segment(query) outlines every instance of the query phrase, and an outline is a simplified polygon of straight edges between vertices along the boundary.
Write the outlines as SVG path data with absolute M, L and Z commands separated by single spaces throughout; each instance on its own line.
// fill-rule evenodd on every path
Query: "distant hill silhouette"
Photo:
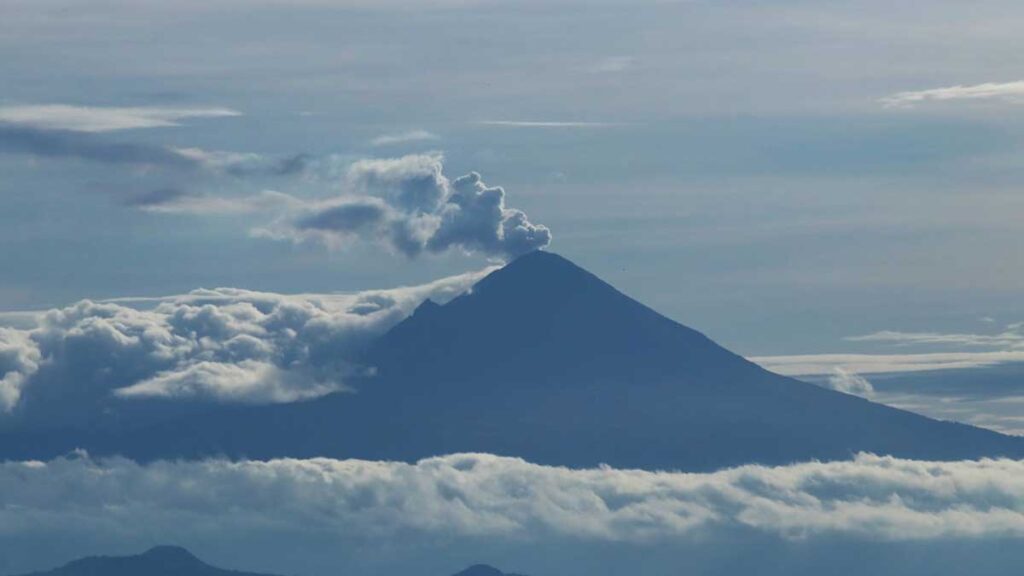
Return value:
M 71 562 L 59 568 L 43 572 L 37 572 L 24 576 L 266 576 L 258 574 L 234 571 L 217 568 L 204 563 L 183 548 L 171 546 L 157 546 L 140 555 L 119 557 L 105 556 L 88 557 Z
M 27 574 L 22 576 L 271 576 L 264 574 L 241 572 L 216 568 L 201 561 L 184 548 L 173 546 L 157 546 L 139 555 L 131 556 L 92 556 L 73 561 L 61 567 L 52 570 Z M 481 564 L 470 567 L 453 576 L 523 576 L 518 574 L 505 573 L 491 566 Z
M 455 576 L 523 576 L 517 574 L 509 573 L 505 573 L 498 569 L 488 565 L 479 564 L 470 567 L 454 575 Z
M 715 344 L 701 333 L 665 318 L 558 255 L 536 251 L 521 257 L 477 283 L 471 291 L 443 305 L 428 302 L 372 345 L 364 361 L 378 368 L 376 378 L 351 382 L 359 393 L 334 395 L 301 404 L 231 408 L 113 434 L 79 431 L 27 437 L 9 436 L 0 443 L 0 457 L 48 458 L 81 446 L 94 454 L 121 454 L 138 459 L 219 455 L 259 458 L 320 456 L 410 460 L 446 453 L 476 451 L 518 456 L 537 463 L 583 466 L 605 463 L 621 467 L 703 470 L 754 462 L 772 465 L 812 459 L 843 459 L 860 450 L 919 459 L 960 459 L 993 456 L 1024 457 L 1024 440 L 961 424 L 941 422 L 769 372 Z

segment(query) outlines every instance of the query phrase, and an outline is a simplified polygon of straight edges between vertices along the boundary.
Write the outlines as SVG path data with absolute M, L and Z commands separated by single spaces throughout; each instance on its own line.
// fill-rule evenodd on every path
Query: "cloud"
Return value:
M 911 107 L 916 104 L 931 102 L 975 100 L 1001 100 L 1013 102 L 1024 102 L 1024 80 L 1004 83 L 986 83 L 968 86 L 964 85 L 914 91 L 901 92 L 882 98 L 878 101 L 887 107 Z
M 593 64 L 587 68 L 587 71 L 596 74 L 609 74 L 622 72 L 634 66 L 635 62 L 635 58 L 627 56 L 611 56 L 603 59 Z
M 103 137 L 101 133 L 143 128 L 178 126 L 182 119 L 240 116 L 240 112 L 227 108 L 96 107 L 61 105 L 26 105 L 22 106 L 0 106 L 0 152 L 23 154 L 46 158 L 63 158 L 110 164 L 118 164 L 190 172 L 200 172 L 241 177 L 256 175 L 286 176 L 304 173 L 313 161 L 308 155 L 298 154 L 281 157 L 270 157 L 258 154 L 204 149 L 196 147 L 172 147 L 145 143 L 112 141 Z
M 180 173 L 224 175 L 239 177 L 258 175 L 286 176 L 304 173 L 313 160 L 308 156 L 301 154 L 279 157 L 268 157 L 263 155 L 222 151 L 209 151 L 198 148 L 176 148 L 137 142 L 112 141 L 100 135 L 77 131 L 45 129 L 0 124 L 0 153 L 21 154 L 45 158 L 71 159 L 106 164 L 163 169 Z
M 314 162 L 313 158 L 306 154 L 296 154 L 277 158 L 253 153 L 243 153 L 227 151 L 213 151 L 193 147 L 172 149 L 175 153 L 195 161 L 199 165 L 213 172 L 220 172 L 235 176 L 265 175 L 276 176 L 286 176 L 304 173 Z
M 500 127 L 523 128 L 590 128 L 615 126 L 618 125 L 614 123 L 594 122 L 564 121 L 534 121 L 512 120 L 486 120 L 476 122 L 480 125 Z
M 832 374 L 827 381 L 830 388 L 837 391 L 845 393 L 869 398 L 873 396 L 875 391 L 871 383 L 863 377 L 845 368 L 839 367 L 835 367 Z
M 156 189 L 142 194 L 128 197 L 124 203 L 128 206 L 149 212 L 171 214 L 212 215 L 241 214 L 282 209 L 300 203 L 297 199 L 289 195 L 271 190 L 264 190 L 258 193 L 242 196 L 213 196 L 173 187 Z
M 1024 350 L 1016 351 L 973 352 L 947 352 L 908 354 L 822 354 L 767 356 L 753 357 L 747 358 L 771 371 L 790 376 L 828 375 L 838 366 L 862 374 L 878 374 L 960 369 L 984 367 L 1009 362 L 1024 362 Z
M 482 454 L 455 454 L 408 463 L 329 459 L 253 461 L 216 460 L 138 463 L 123 459 L 93 460 L 81 455 L 44 462 L 0 462 L 0 530 L 7 539 L 26 533 L 119 533 L 127 527 L 147 526 L 147 533 L 165 541 L 231 535 L 236 538 L 264 530 L 282 537 L 314 537 L 335 543 L 362 538 L 390 541 L 428 534 L 478 538 L 520 539 L 539 543 L 554 538 L 601 542 L 664 543 L 697 541 L 714 529 L 739 528 L 792 540 L 841 535 L 888 541 L 923 541 L 942 538 L 1024 537 L 1024 462 L 1008 460 L 925 462 L 862 454 L 849 461 L 803 463 L 780 467 L 744 466 L 712 473 L 692 474 L 603 468 L 577 470 L 531 464 L 520 459 Z
M 317 381 L 315 373 L 306 374 L 303 370 L 281 368 L 272 362 L 253 360 L 243 360 L 237 363 L 225 362 L 201 361 L 184 367 L 161 372 L 141 382 L 114 391 L 115 395 L 124 398 L 198 398 L 222 401 L 259 404 L 274 403 L 284 403 L 319 397 L 342 389 L 340 383 Z M 256 350 L 262 347 L 255 342 L 246 342 Z
M 830 374 L 836 366 L 861 374 L 881 373 L 902 373 L 909 372 L 977 368 L 1012 362 L 1024 362 L 1024 324 L 1013 323 L 1007 325 L 998 332 L 989 334 L 929 332 L 908 332 L 889 330 L 875 332 L 870 334 L 846 337 L 846 341 L 892 344 L 899 347 L 922 346 L 948 350 L 950 346 L 991 349 L 974 351 L 946 351 L 894 354 L 824 354 L 751 357 L 750 360 L 770 370 L 792 376 L 821 375 Z
M 988 391 L 976 388 L 975 390 L 942 390 L 930 393 L 919 393 L 912 391 L 893 390 L 876 393 L 872 400 L 898 408 L 922 414 L 935 419 L 961 422 L 997 431 L 1005 434 L 1024 435 L 1024 416 L 1021 409 L 1024 405 L 1024 395 L 1017 391 Z
M 229 108 L 219 107 L 189 108 L 139 107 L 101 107 L 58 104 L 28 105 L 0 106 L 0 122 L 39 129 L 84 132 L 92 133 L 147 128 L 180 126 L 179 120 L 193 118 L 210 118 L 240 116 L 241 112 Z
M 371 140 L 371 145 L 378 147 L 400 144 L 438 140 L 440 136 L 424 130 L 414 130 L 402 133 L 381 135 Z
M 64 130 L 41 129 L 29 127 L 12 126 L 0 124 L 0 152 L 23 154 L 46 158 L 68 158 L 100 163 L 158 167 L 180 170 L 197 170 L 203 167 L 202 163 L 173 149 L 161 146 L 141 143 L 108 141 L 93 134 Z
M 192 196 L 192 193 L 184 189 L 171 187 L 165 187 L 156 189 L 130 197 L 125 200 L 125 205 L 141 208 L 157 207 L 167 205 L 172 205 L 179 202 L 183 199 Z
M 920 332 L 881 331 L 865 335 L 848 337 L 845 340 L 857 342 L 882 342 L 900 345 L 960 345 L 973 347 L 978 346 L 1019 348 L 1024 349 L 1024 337 L 1018 325 L 1011 325 L 1003 332 L 995 334 Z
M 10 328 L 0 327 L 0 412 L 9 411 L 18 403 L 23 389 L 28 379 L 38 370 L 41 359 L 41 354 L 26 332 Z
M 547 246 L 552 239 L 548 227 L 531 223 L 524 212 L 506 206 L 504 189 L 485 185 L 480 175 L 474 172 L 450 181 L 444 174 L 441 154 L 421 154 L 392 159 L 361 160 L 352 164 L 345 177 L 348 193 L 330 200 L 308 203 L 256 233 L 269 237 L 297 241 L 318 241 L 330 247 L 339 248 L 357 241 L 372 241 L 412 258 L 426 251 L 439 253 L 453 248 L 501 257 L 511 257 Z
M 785 375 L 804 378 L 829 388 L 865 397 L 878 402 L 938 419 L 957 421 L 1010 434 L 1024 434 L 1024 419 L 1021 415 L 1022 398 L 1016 364 L 1024 364 L 1024 337 L 1019 323 L 1011 323 L 986 334 L 968 333 L 947 333 L 934 331 L 908 332 L 889 330 L 845 338 L 852 342 L 888 344 L 901 349 L 912 347 L 938 351 L 891 354 L 820 354 L 754 357 L 749 359 L 769 370 Z M 873 385 L 863 374 L 880 374 Z M 997 326 L 993 320 L 985 324 Z
M 368 367 L 356 365 L 352 359 L 365 344 L 401 320 L 426 298 L 444 301 L 467 289 L 491 268 L 418 286 L 338 295 L 287 295 L 222 288 L 157 299 L 134 299 L 100 302 L 86 301 L 40 314 L 34 327 L 26 329 L 0 328 L 0 410 L 24 422 L 46 421 L 49 425 L 108 408 L 111 402 L 145 398 L 254 403 L 292 402 L 345 389 L 347 377 L 365 374 Z

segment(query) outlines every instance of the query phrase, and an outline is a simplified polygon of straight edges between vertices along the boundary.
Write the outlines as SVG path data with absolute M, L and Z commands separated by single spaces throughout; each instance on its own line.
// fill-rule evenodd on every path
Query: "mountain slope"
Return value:
M 74 561 L 53 570 L 33 573 L 25 576 L 260 576 L 259 574 L 240 572 L 213 567 L 201 561 L 183 548 L 168 546 L 160 546 L 151 549 L 141 555 L 120 557 L 102 556 L 89 557 Z
M 778 464 L 810 459 L 843 459 L 858 451 L 937 460 L 1001 456 L 1024 457 L 1024 440 L 960 424 L 937 421 L 774 374 L 722 348 L 698 332 L 663 317 L 561 257 L 544 251 L 525 255 L 480 281 L 470 292 L 442 306 L 427 302 L 373 345 L 365 360 L 378 369 L 377 377 L 353 384 L 359 391 L 292 405 L 232 408 L 116 434 L 77 432 L 0 441 L 0 457 L 45 458 L 82 446 L 95 454 L 119 453 L 139 459 L 220 455 L 257 458 L 322 456 L 409 460 L 445 453 L 476 451 L 513 455 L 546 464 L 704 470 L 752 462 Z
M 583 464 L 602 462 L 625 466 L 704 469 L 747 462 L 781 463 L 812 458 L 833 459 L 864 451 L 926 459 L 951 459 L 1024 454 L 1024 440 L 958 424 L 936 421 L 774 374 L 722 348 L 699 333 L 655 313 L 558 255 L 535 251 L 480 281 L 471 292 L 443 306 L 428 306 L 387 333 L 370 352 L 371 363 L 380 367 L 381 389 L 394 396 L 417 397 L 421 410 L 447 412 L 474 423 L 473 437 L 488 437 L 487 447 L 544 461 Z

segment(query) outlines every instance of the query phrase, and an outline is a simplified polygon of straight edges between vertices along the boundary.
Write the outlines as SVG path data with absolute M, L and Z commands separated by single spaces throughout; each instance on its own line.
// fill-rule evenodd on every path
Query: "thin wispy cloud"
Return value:
M 96 134 L 69 130 L 44 129 L 0 123 L 0 153 L 17 154 L 40 158 L 76 160 L 103 164 L 133 166 L 156 167 L 179 171 L 188 171 L 202 168 L 202 163 L 171 148 L 142 142 L 111 141 Z
M 1024 362 L 1024 323 L 1010 323 L 995 333 L 986 334 L 970 333 L 949 333 L 933 331 L 913 332 L 886 330 L 860 335 L 845 337 L 849 342 L 889 344 L 897 348 L 917 347 L 921 352 L 893 354 L 823 354 L 764 356 L 749 358 L 768 369 L 785 375 L 796 376 L 826 375 L 832 373 L 836 366 L 858 373 L 873 374 L 980 368 L 1010 362 Z
M 931 332 L 917 332 L 883 331 L 857 336 L 847 337 L 846 340 L 856 342 L 876 342 L 889 343 L 902 346 L 919 345 L 951 345 L 977 347 L 1024 348 L 1024 333 L 1019 332 L 1019 326 L 1012 325 L 1003 332 L 996 334 L 951 333 Z
M 1024 394 L 1004 375 L 996 378 L 1005 384 L 992 383 L 992 376 L 1016 369 L 1007 365 L 1024 362 L 1024 336 L 1021 323 L 1012 323 L 990 334 L 927 332 L 882 331 L 845 338 L 852 342 L 888 345 L 899 350 L 913 349 L 912 353 L 840 354 L 819 354 L 752 357 L 748 359 L 767 369 L 784 375 L 806 379 L 832 389 L 869 398 L 874 401 L 939 419 L 962 422 L 1010 434 L 1024 434 L 1024 417 L 1020 416 L 1020 406 L 1024 404 Z M 862 375 L 877 375 L 874 385 Z M 993 318 L 985 324 L 997 324 Z M 927 378 L 928 385 L 921 384 Z
M 597 74 L 605 74 L 622 72 L 632 67 L 635 63 L 635 58 L 627 56 L 613 56 L 601 60 L 588 67 L 586 71 Z
M 299 200 L 290 195 L 270 190 L 265 190 L 258 193 L 242 196 L 213 196 L 176 188 L 161 188 L 142 194 L 130 197 L 125 201 L 125 205 L 148 212 L 168 214 L 219 215 L 242 214 L 264 211 L 287 209 L 299 205 Z
M 879 99 L 880 103 L 887 107 L 895 108 L 908 107 L 927 102 L 998 100 L 1020 103 L 1024 103 L 1024 80 L 1002 83 L 986 83 L 974 85 L 960 85 L 914 91 L 906 91 L 893 94 Z
M 1024 362 L 1024 350 L 1016 351 L 972 352 L 946 352 L 907 354 L 821 354 L 766 356 L 755 356 L 748 359 L 771 371 L 788 376 L 810 376 L 831 374 L 837 366 L 862 374 L 886 374 L 978 368 L 1013 362 Z
M 487 126 L 518 128 L 584 128 L 607 127 L 620 125 L 616 123 L 596 122 L 568 121 L 540 121 L 518 120 L 486 120 L 476 122 L 477 124 Z
M 371 145 L 377 147 L 387 146 L 417 142 L 432 141 L 438 140 L 441 137 L 426 130 L 413 130 L 411 131 L 395 134 L 388 134 L 379 136 L 371 140 Z
M 242 112 L 224 107 L 178 108 L 150 107 L 103 107 L 60 104 L 43 104 L 41 105 L 26 105 L 0 106 L 0 122 L 16 125 L 48 130 L 64 130 L 78 132 L 105 132 L 136 129 L 180 126 L 180 120 L 194 118 L 211 118 L 241 116 Z

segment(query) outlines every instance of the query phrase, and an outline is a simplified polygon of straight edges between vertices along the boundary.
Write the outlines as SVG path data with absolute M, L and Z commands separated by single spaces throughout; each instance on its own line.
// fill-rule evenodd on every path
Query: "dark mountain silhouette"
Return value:
M 56 569 L 28 574 L 23 576 L 271 576 L 266 574 L 252 573 L 229 570 L 213 567 L 198 559 L 186 549 L 175 546 L 157 546 L 141 554 L 132 556 L 92 556 L 73 561 Z M 523 576 L 516 574 L 503 572 L 489 565 L 478 564 L 461 571 L 453 576 Z
M 0 445 L 0 457 L 47 458 L 81 446 L 94 454 L 118 453 L 139 459 L 220 455 L 255 458 L 324 456 L 408 460 L 446 453 L 476 451 L 519 456 L 538 463 L 584 466 L 606 463 L 622 467 L 704 470 L 753 462 L 776 464 L 812 459 L 843 459 L 860 450 L 921 459 L 961 459 L 988 456 L 1024 457 L 1024 440 L 961 424 L 941 422 L 773 374 L 715 344 L 704 335 L 655 313 L 562 257 L 534 251 L 487 276 L 469 292 L 444 305 L 427 302 L 373 345 L 364 361 L 378 368 L 377 377 L 356 383 L 357 394 L 340 394 L 301 404 L 227 409 L 116 433 L 80 431 L 21 437 L 9 435 Z
M 509 573 L 505 573 L 498 569 L 488 565 L 479 564 L 470 567 L 454 575 L 455 576 L 523 576 L 517 574 Z
M 183 548 L 171 546 L 157 546 L 140 555 L 119 557 L 105 556 L 88 557 L 71 562 L 59 568 L 43 572 L 37 572 L 25 576 L 262 576 L 259 574 L 234 571 L 217 568 L 204 563 Z

